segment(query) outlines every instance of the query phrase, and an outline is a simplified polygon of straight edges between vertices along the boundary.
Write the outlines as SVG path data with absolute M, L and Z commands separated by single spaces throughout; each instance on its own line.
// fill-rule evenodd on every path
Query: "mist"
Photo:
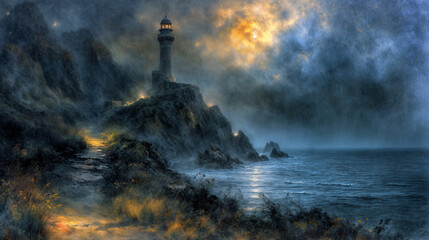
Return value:
M 429 4 L 424 0 L 401 1 L 382 0 L 378 1 L 333 0 L 311 1 L 278 0 L 266 1 L 199 1 L 195 0 L 179 1 L 70 1 L 39 0 L 34 2 L 39 6 L 53 30 L 59 36 L 66 32 L 87 28 L 112 51 L 113 58 L 139 83 L 135 87 L 144 92 L 149 89 L 151 72 L 158 68 L 158 45 L 156 38 L 160 20 L 166 15 L 172 20 L 176 39 L 173 49 L 173 64 L 177 81 L 199 85 L 207 104 L 217 105 L 230 121 L 234 130 L 244 130 L 258 148 L 270 140 L 275 140 L 285 148 L 304 147 L 428 147 L 429 115 L 427 109 L 429 103 L 428 64 L 429 47 L 428 36 Z M 0 14 L 5 15 L 18 1 L 5 1 L 0 2 Z

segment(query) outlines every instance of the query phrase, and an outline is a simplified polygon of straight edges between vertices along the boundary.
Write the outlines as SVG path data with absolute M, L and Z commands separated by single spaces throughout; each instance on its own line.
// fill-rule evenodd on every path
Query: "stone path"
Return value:
M 85 139 L 90 148 L 80 154 L 75 159 L 69 159 L 68 163 L 57 166 L 52 172 L 58 177 L 58 182 L 51 184 L 56 188 L 59 195 L 58 203 L 63 205 L 56 208 L 49 223 L 49 227 L 51 239 L 114 239 L 155 239 L 154 234 L 150 232 L 150 229 L 139 226 L 125 226 L 120 223 L 105 206 L 103 193 L 100 191 L 103 183 L 103 174 L 109 167 L 108 161 L 105 157 L 104 148 L 105 143 L 100 133 L 96 131 L 94 127 L 90 127 L 85 133 Z

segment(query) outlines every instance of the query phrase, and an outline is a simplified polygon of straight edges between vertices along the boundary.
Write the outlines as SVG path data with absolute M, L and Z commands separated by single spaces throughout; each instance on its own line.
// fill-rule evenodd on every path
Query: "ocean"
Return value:
M 206 178 L 213 182 L 209 185 L 216 194 L 224 194 L 228 192 L 233 195 L 239 193 L 243 196 L 243 203 L 249 212 L 254 211 L 261 207 L 263 202 L 260 194 L 266 195 L 270 200 L 280 203 L 286 203 L 288 198 L 304 208 L 317 207 L 322 209 L 330 214 L 362 225 L 366 228 L 371 229 L 382 219 L 391 219 L 390 228 L 391 233 L 398 232 L 408 239 L 429 239 L 429 151 L 416 149 L 373 149 L 369 150 L 293 150 L 285 151 L 294 157 L 285 159 L 271 159 L 265 162 L 247 163 L 238 166 L 233 169 L 222 169 L 218 170 L 190 167 L 186 164 L 173 162 L 173 167 L 196 181 L 201 181 Z

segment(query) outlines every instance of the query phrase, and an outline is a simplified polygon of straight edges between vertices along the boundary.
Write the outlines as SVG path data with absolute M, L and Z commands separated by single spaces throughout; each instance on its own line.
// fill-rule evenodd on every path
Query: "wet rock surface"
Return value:
M 52 179 L 51 183 L 59 189 L 60 200 L 67 206 L 69 204 L 89 205 L 97 204 L 101 201 L 102 195 L 99 189 L 102 185 L 103 179 L 103 174 L 110 169 L 109 160 L 105 155 L 104 144 L 104 140 L 102 140 L 100 134 L 91 128 L 91 131 L 87 133 L 86 140 L 88 148 L 82 152 L 70 157 L 62 162 L 61 164 L 55 164 L 51 174 L 53 175 L 48 178 Z
M 210 145 L 204 152 L 199 154 L 197 158 L 197 163 L 202 166 L 210 168 L 232 168 L 235 164 L 239 164 L 243 163 L 240 160 L 236 158 L 232 158 L 229 154 L 225 154 L 218 146 L 214 145 Z
M 108 168 L 108 164 L 101 149 L 91 147 L 90 149 L 86 150 L 75 158 L 69 159 L 67 163 L 59 165 L 53 170 L 53 174 L 56 175 L 56 184 L 61 185 L 60 190 L 61 190 L 60 194 L 65 197 L 63 200 L 72 199 L 86 202 L 89 204 L 93 202 L 92 200 L 84 200 L 85 198 L 90 199 L 98 199 L 100 193 L 98 189 L 103 180 L 103 174 Z
M 275 148 L 271 151 L 270 157 L 273 158 L 289 158 L 289 155 L 287 153 L 280 151 Z

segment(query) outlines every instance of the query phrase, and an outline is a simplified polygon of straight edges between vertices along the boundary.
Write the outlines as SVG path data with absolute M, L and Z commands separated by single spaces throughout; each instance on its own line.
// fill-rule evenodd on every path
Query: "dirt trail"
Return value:
M 69 160 L 68 164 L 63 164 L 56 167 L 53 172 L 58 177 L 58 182 L 52 184 L 57 190 L 60 197 L 57 202 L 63 205 L 56 208 L 48 225 L 51 233 L 51 239 L 126 239 L 154 239 L 154 235 L 150 233 L 150 229 L 139 226 L 125 226 L 120 224 L 119 220 L 111 215 L 111 210 L 105 208 L 103 195 L 101 188 L 103 181 L 103 174 L 109 167 L 104 150 L 105 142 L 99 131 L 93 127 L 89 127 L 85 134 L 85 139 L 90 148 L 80 154 L 75 158 Z

